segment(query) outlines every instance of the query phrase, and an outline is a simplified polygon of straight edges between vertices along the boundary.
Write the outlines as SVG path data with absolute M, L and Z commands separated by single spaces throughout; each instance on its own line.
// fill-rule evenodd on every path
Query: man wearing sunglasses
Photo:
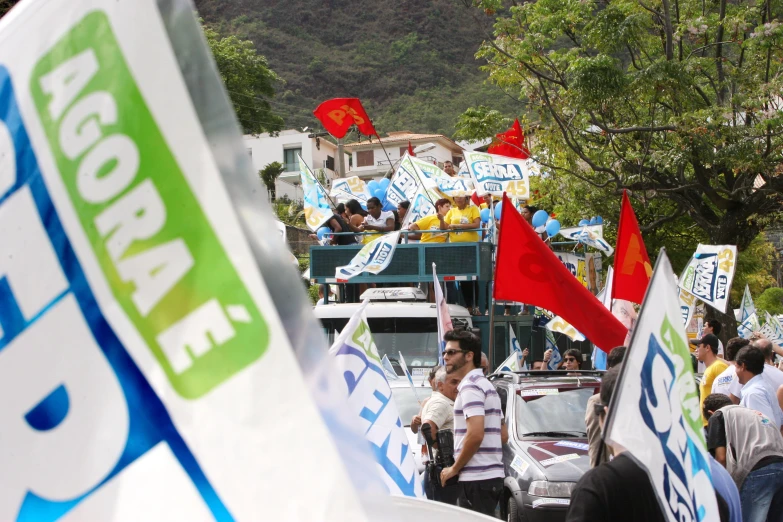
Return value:
M 443 470 L 440 480 L 444 486 L 449 479 L 458 475 L 463 492 L 460 505 L 465 508 L 492 516 L 502 493 L 505 473 L 502 458 L 502 447 L 509 438 L 503 420 L 500 398 L 480 367 L 482 355 L 480 339 L 471 332 L 451 330 L 445 334 L 444 362 L 448 376 L 461 379 L 454 405 L 455 449 L 455 464 Z

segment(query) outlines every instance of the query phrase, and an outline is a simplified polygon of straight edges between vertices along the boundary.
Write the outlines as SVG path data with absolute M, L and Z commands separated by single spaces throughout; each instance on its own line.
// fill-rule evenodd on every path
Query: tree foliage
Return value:
M 359 97 L 379 132 L 410 130 L 416 132 L 453 134 L 455 118 L 468 108 L 492 100 L 494 108 L 512 118 L 525 107 L 513 96 L 506 96 L 500 88 L 485 82 L 487 75 L 478 68 L 483 63 L 474 56 L 484 36 L 471 17 L 472 8 L 467 8 L 452 0 L 401 0 L 360 4 L 346 0 L 248 0 L 229 2 L 222 0 L 195 0 L 200 15 L 223 34 L 233 34 L 252 41 L 286 83 L 272 103 L 273 110 L 286 120 L 286 128 L 321 127 L 311 112 L 320 102 L 335 97 Z M 491 18 L 480 21 L 484 29 L 491 29 Z
M 281 79 L 271 70 L 265 57 L 257 53 L 253 42 L 232 36 L 223 37 L 216 31 L 208 26 L 204 26 L 204 32 L 222 78 L 235 109 L 237 116 L 246 134 L 259 134 L 264 132 L 275 133 L 283 129 L 284 119 L 273 112 L 268 100 L 275 95 L 275 85 Z
M 261 170 L 259 170 L 259 176 L 266 187 L 273 201 L 275 200 L 275 184 L 277 179 L 285 170 L 283 165 L 279 162 L 274 161 L 268 164 Z
M 0 17 L 1 17 L 13 7 L 20 0 L 0 0 Z
M 479 0 L 479 8 L 498 14 L 493 33 L 479 50 L 491 80 L 508 92 L 515 90 L 535 111 L 525 123 L 537 125 L 533 152 L 555 180 L 565 178 L 596 197 L 618 196 L 622 188 L 630 189 L 647 230 L 665 230 L 664 224 L 678 221 L 699 227 L 695 234 L 714 244 L 735 244 L 744 251 L 761 230 L 780 217 L 783 200 L 783 179 L 780 175 L 783 144 L 783 98 L 783 28 L 778 21 L 783 3 L 772 0 L 763 3 L 689 0 L 614 0 L 543 0 L 504 7 L 502 0 Z M 761 188 L 753 186 L 756 180 L 764 182 Z
M 762 312 L 766 311 L 773 315 L 778 315 L 783 314 L 783 288 L 767 288 L 755 301 L 755 304 L 758 310 Z

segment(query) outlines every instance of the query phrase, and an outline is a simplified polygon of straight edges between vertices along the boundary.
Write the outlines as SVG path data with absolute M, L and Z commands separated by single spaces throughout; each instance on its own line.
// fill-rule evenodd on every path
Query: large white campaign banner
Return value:
M 737 250 L 735 245 L 704 245 L 700 244 L 686 267 L 679 280 L 679 287 L 685 290 L 712 307 L 725 313 L 729 300 L 730 290 L 736 267 Z
M 491 194 L 495 196 L 501 196 L 505 193 L 511 198 L 516 198 L 526 200 L 530 198 L 530 174 L 536 172 L 536 163 L 531 159 L 521 160 L 498 155 L 472 151 L 464 151 L 464 159 L 475 185 L 478 195 Z
M 608 443 L 622 446 L 648 473 L 666 519 L 672 522 L 692 521 L 705 522 L 719 519 L 717 503 L 713 486 L 698 397 L 685 330 L 682 321 L 671 265 L 663 250 L 659 256 L 610 405 L 605 432 Z
M 407 158 L 417 171 L 425 185 L 429 189 L 436 189 L 448 197 L 470 195 L 474 190 L 474 185 L 472 179 L 468 178 L 462 178 L 458 176 L 452 177 L 447 174 L 436 165 L 414 157 L 407 156 Z
M 231 115 L 223 142 L 208 140 L 197 108 L 218 98 L 232 114 L 211 64 L 189 1 L 25 0 L 0 21 L 0 396 L 0 520 L 68 521 L 215 520 L 364 520 L 350 477 L 294 355 L 290 339 L 266 282 L 225 174 L 258 183 L 232 152 L 242 145 Z M 195 101 L 182 69 L 216 88 L 216 96 Z M 287 502 L 305 470 L 318 488 L 308 488 L 305 502 Z M 258 225 L 268 244 L 283 248 L 268 211 Z M 176 55 L 173 48 L 186 42 L 188 56 Z M 221 156 L 214 155 L 212 144 L 220 142 Z M 274 277 L 289 269 L 281 263 Z
M 419 497 L 423 497 L 423 492 L 405 430 L 401 422 L 398 411 L 367 321 L 365 309 L 369 301 L 365 301 L 356 311 L 330 349 L 329 353 L 334 356 L 344 377 L 345 393 L 349 397 L 348 407 L 359 423 L 375 455 L 377 472 L 383 479 L 391 494 Z
M 400 231 L 387 233 L 375 239 L 363 246 L 361 250 L 352 258 L 348 265 L 336 267 L 335 282 L 345 282 L 351 278 L 365 272 L 377 274 L 386 269 L 390 264 L 400 237 Z

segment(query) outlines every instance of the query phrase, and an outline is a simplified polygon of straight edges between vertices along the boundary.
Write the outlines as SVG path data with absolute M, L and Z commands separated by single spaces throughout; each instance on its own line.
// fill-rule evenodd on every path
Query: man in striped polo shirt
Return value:
M 445 334 L 446 347 L 444 353 L 444 361 L 448 375 L 462 378 L 454 406 L 455 448 L 455 464 L 441 472 L 441 481 L 443 485 L 453 477 L 459 475 L 459 482 L 463 489 L 463 497 L 459 503 L 463 507 L 492 516 L 501 496 L 505 474 L 502 459 L 502 447 L 508 437 L 502 414 L 499 396 L 480 368 L 481 354 L 481 340 L 471 332 L 452 330 Z

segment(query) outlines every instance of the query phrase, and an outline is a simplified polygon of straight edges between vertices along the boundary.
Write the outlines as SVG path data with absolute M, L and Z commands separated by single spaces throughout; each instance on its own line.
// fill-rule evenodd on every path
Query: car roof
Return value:
M 416 302 L 370 302 L 365 310 L 368 318 L 385 318 L 389 317 L 404 318 L 437 318 L 436 304 Z M 314 307 L 314 312 L 317 318 L 324 319 L 342 318 L 349 319 L 362 303 L 331 303 Z M 454 305 L 448 305 L 450 317 L 464 318 L 472 324 L 470 312 L 462 306 Z
M 561 386 L 594 387 L 599 386 L 603 372 L 599 371 L 571 371 L 559 370 L 553 371 L 548 370 L 544 371 L 502 372 L 489 376 L 493 382 L 504 381 L 514 384 L 515 389 L 521 389 L 538 387 L 543 386 Z

